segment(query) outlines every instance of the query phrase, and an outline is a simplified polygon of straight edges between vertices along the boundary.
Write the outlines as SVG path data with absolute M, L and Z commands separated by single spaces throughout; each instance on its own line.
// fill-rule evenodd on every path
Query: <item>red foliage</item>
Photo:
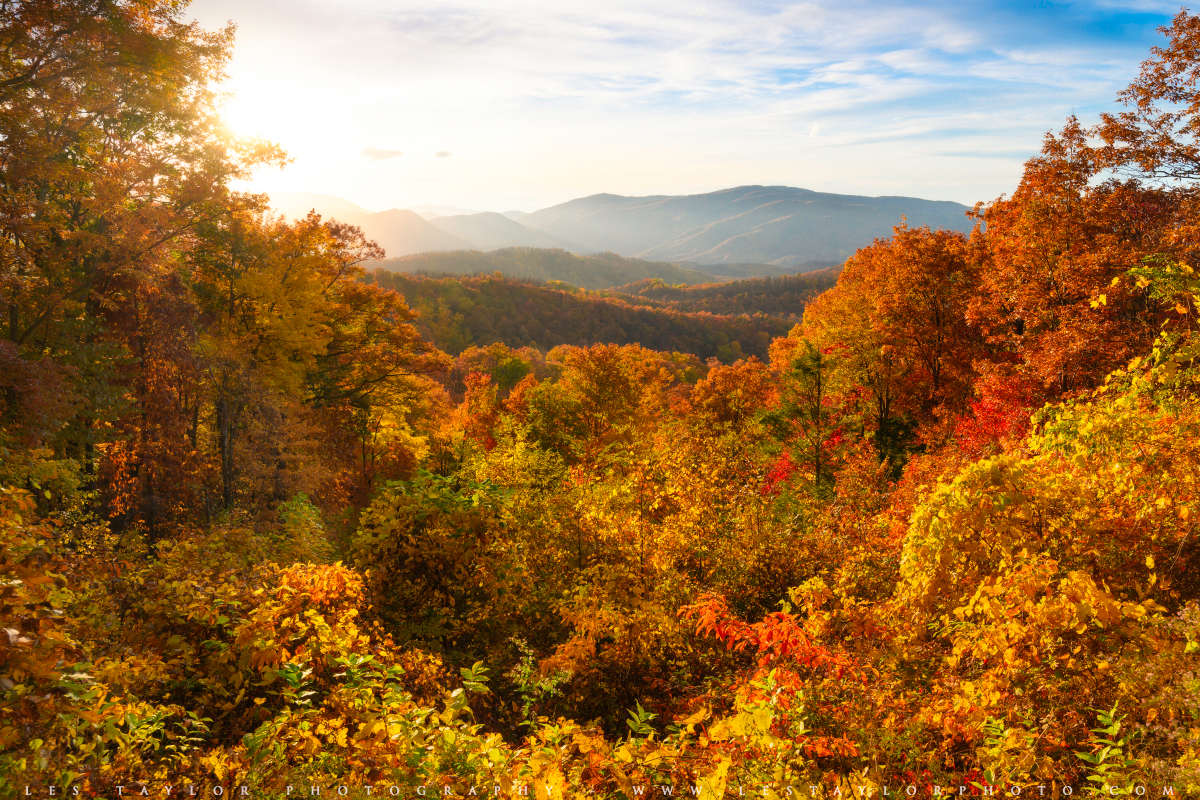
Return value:
M 970 403 L 971 415 L 960 417 L 955 426 L 955 436 L 960 450 L 971 458 L 977 458 L 999 451 L 1005 442 L 1019 440 L 1029 430 L 1030 416 L 1036 406 L 1039 387 L 1033 378 L 1017 375 L 1003 376 L 995 372 L 989 372 L 980 378 L 976 386 L 980 398 Z
M 849 656 L 834 653 L 815 641 L 801 625 L 796 615 L 780 612 L 774 612 L 765 616 L 760 623 L 750 624 L 739 619 L 730 612 L 724 598 L 718 595 L 704 595 L 697 604 L 681 608 L 679 614 L 684 619 L 697 619 L 696 635 L 711 634 L 725 644 L 728 650 L 739 651 L 752 649 L 758 653 L 758 666 L 764 668 L 782 660 L 814 670 L 825 670 L 838 679 L 854 668 Z
M 784 484 L 798 468 L 788 451 L 784 451 L 768 470 L 764 483 L 760 490 L 762 495 L 778 495 L 781 490 L 780 484 Z

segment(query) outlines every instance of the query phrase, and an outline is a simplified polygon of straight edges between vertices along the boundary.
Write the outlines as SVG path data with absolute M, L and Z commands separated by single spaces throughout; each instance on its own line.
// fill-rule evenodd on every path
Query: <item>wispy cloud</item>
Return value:
M 449 151 L 442 150 L 434 153 L 435 158 L 446 158 L 451 156 L 453 154 Z
M 389 160 L 403 155 L 403 152 L 398 150 L 381 149 L 373 145 L 369 145 L 361 150 L 362 155 L 373 161 Z
M 335 11 L 319 0 L 200 0 L 191 8 L 209 25 L 230 17 L 239 24 L 239 45 L 230 73 L 247 110 L 296 157 L 288 188 L 341 192 L 366 204 L 382 206 L 437 202 L 487 207 L 525 206 L 600 191 L 656 193 L 720 188 L 732 182 L 794 183 L 827 190 L 890 193 L 907 185 L 906 193 L 969 202 L 1012 190 L 1023 158 L 1037 151 L 1042 135 L 1075 109 L 1083 118 L 1111 108 L 1115 92 L 1129 81 L 1176 7 L 1147 0 L 1093 0 L 1068 4 L 925 2 L 836 2 L 832 0 L 579 0 L 565 5 L 542 0 L 344 0 Z M 390 140 L 410 152 L 461 153 L 437 169 L 424 159 L 394 159 L 361 151 L 374 163 L 357 168 L 332 159 L 338 137 Z M 339 108 L 339 114 L 314 124 L 312 106 Z M 980 159 L 975 173 L 968 154 L 990 152 L 1004 155 Z M 939 160 L 959 152 L 952 167 Z

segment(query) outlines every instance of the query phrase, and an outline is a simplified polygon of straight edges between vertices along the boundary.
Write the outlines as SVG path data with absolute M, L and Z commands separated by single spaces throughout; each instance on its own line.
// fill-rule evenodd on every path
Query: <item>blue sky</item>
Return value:
M 259 172 L 252 187 L 268 192 L 307 191 L 338 195 L 372 210 L 437 203 L 487 210 L 533 209 L 598 192 L 634 195 L 694 193 L 747 184 L 782 184 L 851 194 L 897 194 L 972 203 L 1013 191 L 1025 159 L 1037 152 L 1042 136 L 1073 111 L 1088 123 L 1113 104 L 1180 5 L 1154 2 L 954 2 L 832 3 L 590 0 L 586 1 L 414 2 L 407 0 L 198 0 L 185 12 L 210 28 L 232 19 L 238 26 L 237 46 L 230 70 L 228 118 L 233 128 L 277 140 L 295 160 L 287 169 Z

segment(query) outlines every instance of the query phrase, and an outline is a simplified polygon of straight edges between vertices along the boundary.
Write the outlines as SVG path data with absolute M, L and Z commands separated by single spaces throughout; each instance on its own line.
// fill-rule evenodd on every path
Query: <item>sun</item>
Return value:
M 229 97 L 220 109 L 220 115 L 229 132 L 240 138 L 264 139 L 279 145 L 288 153 L 311 152 L 321 147 L 322 139 L 319 122 L 313 119 L 303 110 L 306 106 L 294 94 L 294 88 L 273 77 L 259 80 L 249 79 L 238 80 L 232 87 Z
M 243 84 L 233 92 L 220 111 L 221 117 L 228 129 L 237 136 L 247 138 L 277 138 L 281 131 L 281 114 L 285 109 L 268 95 Z

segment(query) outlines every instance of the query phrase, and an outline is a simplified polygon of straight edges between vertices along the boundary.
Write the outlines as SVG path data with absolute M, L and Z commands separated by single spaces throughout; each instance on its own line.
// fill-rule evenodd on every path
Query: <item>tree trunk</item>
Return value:
M 232 507 L 233 457 L 232 447 L 233 431 L 230 407 L 226 398 L 222 397 L 218 400 L 216 410 L 217 416 L 218 442 L 221 464 L 222 496 L 223 508 L 228 509 Z

